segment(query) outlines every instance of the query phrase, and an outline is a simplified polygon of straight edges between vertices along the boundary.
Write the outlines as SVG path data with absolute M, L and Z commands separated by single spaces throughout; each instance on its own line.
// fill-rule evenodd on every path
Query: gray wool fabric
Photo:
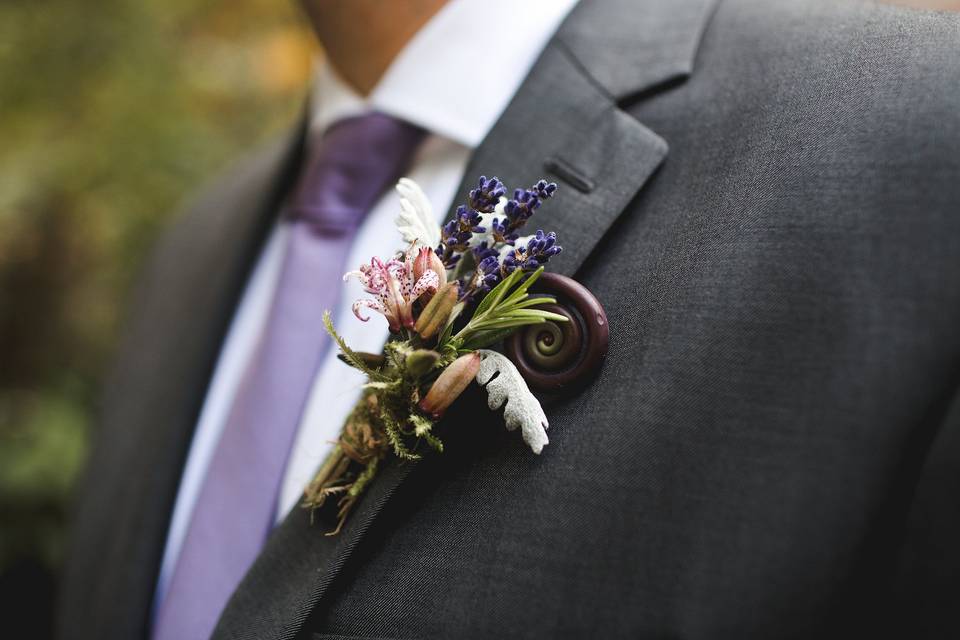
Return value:
M 415 464 L 386 466 L 338 537 L 323 537 L 335 515 L 296 510 L 278 527 L 222 614 L 215 638 L 692 638 L 957 637 L 960 633 L 960 392 L 960 16 L 830 0 L 583 0 L 566 21 L 469 165 L 462 189 L 481 172 L 520 185 L 547 174 L 561 189 L 539 214 L 565 245 L 552 270 L 574 276 L 603 302 L 610 322 L 610 350 L 598 380 L 577 394 L 541 398 L 550 422 L 550 444 L 536 457 L 473 389 L 446 416 L 445 452 Z M 99 441 L 79 505 L 60 618 L 62 638 L 128 638 L 144 636 L 167 523 L 189 440 L 216 354 L 249 269 L 299 161 L 300 131 L 286 150 L 260 156 L 199 200 L 165 238 L 147 270 L 116 372 L 106 390 Z

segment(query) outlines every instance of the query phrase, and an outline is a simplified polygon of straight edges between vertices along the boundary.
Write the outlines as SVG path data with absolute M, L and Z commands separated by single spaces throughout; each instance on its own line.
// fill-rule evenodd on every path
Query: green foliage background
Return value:
M 309 75 L 312 41 L 293 0 L 99 0 L 95 3 L 68 0 L 4 0 L 0 5 L 0 584 L 10 588 L 24 584 L 10 576 L 40 576 L 34 599 L 47 597 L 63 552 L 65 513 L 93 426 L 99 378 L 107 365 L 123 314 L 123 301 L 145 253 L 177 204 L 198 185 L 240 153 L 288 126 L 299 110 Z

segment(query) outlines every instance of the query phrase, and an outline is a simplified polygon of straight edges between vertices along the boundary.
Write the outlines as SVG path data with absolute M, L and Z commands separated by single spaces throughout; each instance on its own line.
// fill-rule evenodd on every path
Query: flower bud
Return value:
M 419 409 L 435 420 L 440 419 L 449 407 L 459 396 L 476 376 L 480 367 L 481 359 L 478 352 L 472 352 L 458 358 L 445 369 L 433 384 L 426 395 L 419 403 Z
M 440 354 L 435 351 L 427 349 L 418 349 L 413 351 L 406 357 L 405 362 L 406 372 L 415 378 L 419 378 L 429 372 L 434 366 L 440 358 Z
M 431 247 L 421 247 L 418 254 L 413 263 L 413 270 L 414 282 L 418 281 L 427 271 L 432 271 L 436 273 L 438 277 L 438 282 L 437 289 L 441 289 L 447 281 L 446 270 L 442 262 Z M 427 298 L 423 299 L 426 303 Z M 430 294 L 424 294 L 426 297 Z
M 419 335 L 426 340 L 430 339 L 445 327 L 452 311 L 457 302 L 459 295 L 459 283 L 453 282 L 442 286 L 423 309 L 418 318 L 414 328 Z

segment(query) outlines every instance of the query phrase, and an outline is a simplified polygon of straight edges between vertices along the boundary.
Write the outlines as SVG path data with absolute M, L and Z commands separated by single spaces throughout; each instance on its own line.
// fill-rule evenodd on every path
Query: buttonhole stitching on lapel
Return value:
M 579 170 L 560 158 L 556 157 L 550 157 L 544 164 L 544 169 L 553 174 L 577 190 L 585 194 L 589 193 L 596 187 L 595 182 L 585 175 Z

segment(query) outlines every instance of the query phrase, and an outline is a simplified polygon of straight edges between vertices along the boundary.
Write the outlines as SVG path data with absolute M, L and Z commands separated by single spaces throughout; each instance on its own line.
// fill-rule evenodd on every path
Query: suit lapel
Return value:
M 555 40 L 548 48 L 501 119 L 471 159 L 457 195 L 473 188 L 476 176 L 495 174 L 511 187 L 529 186 L 542 176 L 556 180 L 562 188 L 536 218 L 530 233 L 540 227 L 557 232 L 565 251 L 551 265 L 551 271 L 572 275 L 633 196 L 654 172 L 667 154 L 667 143 L 642 124 L 620 110 L 579 67 L 562 44 Z
M 666 157 L 668 143 L 620 108 L 620 104 L 675 85 L 691 74 L 696 49 L 713 6 L 713 0 L 656 1 L 604 0 L 580 2 L 559 30 L 496 125 L 470 161 L 457 194 L 462 197 L 480 174 L 499 176 L 510 187 L 528 186 L 541 176 L 557 181 L 562 190 L 535 219 L 534 229 L 555 230 L 565 251 L 551 263 L 550 270 L 572 277 L 593 248 Z M 458 203 L 454 203 L 448 214 L 452 217 Z
M 457 196 L 471 188 L 477 175 L 497 175 L 511 186 L 527 186 L 543 175 L 561 183 L 560 196 L 545 206 L 537 225 L 557 232 L 564 246 L 564 253 L 551 265 L 553 271 L 573 276 L 620 213 L 654 173 L 668 152 L 667 142 L 619 108 L 618 100 L 634 99 L 677 83 L 690 74 L 697 44 L 713 4 L 712 0 L 644 3 L 640 9 L 630 0 L 581 1 L 553 38 L 503 115 L 470 160 Z M 275 532 L 227 606 L 213 637 L 292 638 L 299 632 L 308 616 L 318 605 L 366 531 L 407 475 L 415 470 L 415 464 L 387 464 L 337 537 L 323 536 L 335 523 L 320 512 L 312 527 L 307 511 L 295 508 Z

